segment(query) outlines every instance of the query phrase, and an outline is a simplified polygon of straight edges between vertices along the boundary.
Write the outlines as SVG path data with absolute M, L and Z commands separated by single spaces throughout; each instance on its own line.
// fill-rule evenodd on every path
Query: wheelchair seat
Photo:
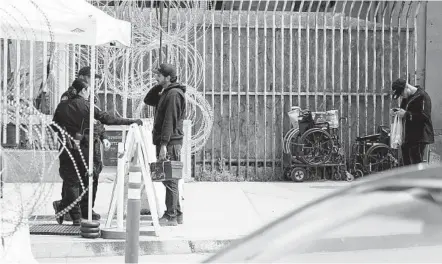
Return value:
M 360 142 L 367 141 L 372 141 L 379 140 L 379 139 L 381 135 L 382 134 L 373 134 L 371 135 L 361 136 L 356 138 L 356 141 Z

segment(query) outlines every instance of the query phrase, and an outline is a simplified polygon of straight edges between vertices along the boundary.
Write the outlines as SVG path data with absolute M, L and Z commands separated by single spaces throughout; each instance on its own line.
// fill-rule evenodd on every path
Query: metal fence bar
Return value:
M 293 98 L 292 100 L 293 94 L 293 44 L 294 46 L 293 39 L 293 30 L 294 32 L 293 25 L 293 11 L 295 3 L 295 1 L 292 1 L 292 2 L 289 15 L 290 15 L 289 20 L 289 103 L 290 109 L 289 107 L 290 110 L 293 105 Z
M 8 78 L 7 80 L 8 74 L 8 54 L 9 40 L 7 39 L 3 39 L 3 89 L 3 93 L 2 95 L 4 103 L 4 111 L 2 117 L 3 123 L 2 121 L 3 127 L 3 131 L 2 136 L 3 134 L 2 140 L 3 144 L 7 144 L 7 134 L 6 136 L 7 130 L 8 117 L 7 110 L 7 86 Z
M 332 70 L 331 81 L 331 88 L 333 93 L 332 96 L 332 108 L 335 109 L 335 62 L 336 50 L 335 52 L 336 32 L 336 24 L 335 17 L 337 5 L 336 2 L 333 7 L 332 14 L 332 23 L 331 27 L 332 33 L 331 45 L 332 43 L 331 54 L 331 66 Z
M 351 18 L 347 16 L 348 24 L 348 35 L 349 39 L 348 46 L 348 53 L 349 51 L 348 58 L 348 92 L 350 93 L 351 91 L 352 69 L 352 64 L 351 60 L 352 56 L 352 31 Z M 352 113 L 351 108 L 352 97 L 349 94 L 348 99 L 348 113 L 347 111 L 348 119 L 348 141 L 350 144 L 352 136 L 353 119 L 351 113 Z M 354 7 L 355 1 L 352 1 L 350 8 L 350 15 L 352 12 Z M 349 153 L 349 157 L 351 154 L 351 150 L 352 149 L 348 148 Z
M 417 83 L 418 58 L 417 59 L 418 43 L 418 30 L 417 21 L 419 13 L 421 6 L 422 1 L 419 1 L 415 12 L 414 19 L 414 24 L 413 22 L 414 28 L 413 34 L 414 40 L 414 82 Z
M 373 69 L 372 73 L 373 75 L 372 89 L 373 101 L 373 123 L 377 125 L 376 120 L 377 98 L 376 94 L 377 88 L 377 50 L 376 46 L 377 40 L 377 21 L 378 23 L 377 15 L 381 5 L 379 2 L 376 6 L 375 11 L 373 16 L 374 20 L 373 27 Z M 377 132 L 376 131 L 376 125 L 373 125 L 373 133 Z M 381 112 L 381 116 L 383 116 L 383 112 Z
M 259 0 L 255 15 L 255 70 L 255 87 L 254 92 L 255 90 L 254 101 L 254 119 L 255 117 L 254 124 L 254 130 L 255 146 L 254 151 L 255 149 L 255 176 L 258 175 L 258 120 L 258 112 L 259 106 L 258 102 L 259 78 L 259 42 L 259 20 L 258 16 L 259 12 L 259 7 L 261 3 L 261 0 Z
M 360 20 L 363 4 L 362 2 L 358 3 L 360 4 L 357 15 L 357 19 L 356 46 L 356 61 L 357 65 L 356 70 L 356 89 L 357 93 L 356 98 L 356 110 L 357 114 L 356 127 L 357 135 L 360 135 L 360 119 L 361 121 L 360 114 L 360 84 Z M 351 84 L 350 82 L 350 86 L 351 88 Z
M 203 12 L 203 21 L 202 25 L 203 29 L 202 34 L 202 49 L 203 65 L 206 65 L 206 12 Z M 203 87 L 202 88 L 203 97 L 206 98 L 206 71 L 205 68 L 202 72 L 203 75 L 202 82 Z M 203 170 L 205 169 L 206 161 L 206 146 L 203 146 L 202 151 Z M 212 170 L 213 168 L 213 157 L 212 159 Z
M 48 58 L 47 53 L 47 42 L 43 42 L 43 65 L 42 72 L 43 76 L 42 87 L 41 85 L 42 90 L 39 92 L 46 92 L 48 88 L 47 87 L 47 69 L 48 65 L 47 62 Z M 41 126 L 42 143 L 43 142 L 45 142 L 45 133 L 44 126 Z M 53 56 L 51 59 L 51 61 L 53 64 Z M 51 52 L 54 52 L 53 48 L 52 50 L 51 48 Z M 55 54 L 49 54 L 52 56 L 54 55 Z
M 318 54 L 318 37 L 319 39 L 318 32 L 318 17 L 320 8 L 322 1 L 319 1 L 316 8 L 315 17 L 315 65 L 314 77 L 315 81 L 314 94 L 314 107 L 315 111 L 319 111 L 317 103 L 318 103 L 318 66 L 319 61 Z
M 15 91 L 15 96 L 16 96 L 14 101 L 15 105 L 15 141 L 18 147 L 19 145 L 20 147 L 20 104 L 19 97 L 20 99 L 21 73 L 21 43 L 20 39 L 15 41 L 16 45 L 16 65 L 14 77 L 15 81 L 14 85 Z
M 307 22 L 306 33 L 306 44 L 307 42 L 306 49 L 307 49 L 306 54 L 306 90 L 307 94 L 306 99 L 306 108 L 310 110 L 310 102 L 309 104 L 310 98 L 310 45 L 308 45 L 310 42 L 310 14 L 312 10 L 312 6 L 313 6 L 311 2 L 308 2 Z
M 412 2 L 409 2 L 408 9 L 406 15 L 406 39 L 405 43 L 406 47 L 405 51 L 406 63 L 406 69 L 407 79 L 408 83 L 411 83 L 410 77 L 411 77 L 409 70 L 409 42 L 408 44 L 409 36 L 409 20 L 410 12 L 412 9 Z
M 397 77 L 400 78 L 402 77 L 401 70 L 402 72 L 401 65 L 402 62 L 401 57 L 401 21 L 402 21 L 401 17 L 404 9 L 405 3 L 405 1 L 402 1 L 401 7 L 397 19 L 398 17 L 398 25 L 397 30 L 398 40 L 397 44 L 398 46 L 398 57 L 397 55 L 398 60 L 398 64 L 397 70 L 398 74 Z M 407 79 L 407 76 L 405 76 L 405 79 Z
M 212 8 L 212 17 L 211 15 L 212 23 L 212 28 L 211 26 L 212 32 L 211 40 L 212 48 L 212 52 L 211 73 L 211 81 L 212 91 L 215 91 L 215 39 L 215 9 L 213 5 Z M 215 132 L 212 128 L 212 153 L 211 158 L 212 162 L 212 170 L 214 170 L 215 166 L 214 162 L 215 160 Z M 211 98 L 212 102 L 212 109 L 215 110 L 215 96 L 213 93 Z M 222 35 L 222 28 L 220 28 L 220 32 Z M 187 63 L 186 66 L 187 68 Z
M 365 80 L 364 90 L 365 102 L 364 100 L 365 106 L 365 134 L 369 133 L 368 132 L 368 103 L 368 76 L 369 72 L 368 57 L 368 48 L 369 50 L 368 43 L 368 38 L 369 36 L 368 31 L 369 27 L 368 24 L 369 20 L 368 20 L 371 9 L 373 2 L 374 1 L 370 1 L 366 14 L 365 19 L 365 67 L 364 65 L 365 72 L 364 70 Z M 373 115 L 373 117 L 373 123 L 375 120 Z M 375 126 L 375 122 L 373 126 L 374 128 Z
M 274 7 L 274 9 L 272 15 L 272 37 L 271 41 L 272 45 L 272 106 L 276 106 L 276 50 L 276 20 L 275 22 L 276 16 L 276 9 L 278 5 L 276 1 Z M 272 107 L 272 119 L 271 123 L 272 137 L 271 148 L 272 158 L 272 175 L 274 178 L 275 174 L 275 164 L 276 142 L 276 130 L 275 126 L 276 122 L 276 108 L 277 107 Z
M 297 14 L 298 18 L 298 58 L 297 62 L 298 74 L 297 78 L 298 94 L 298 106 L 302 108 L 301 96 L 302 76 L 302 69 L 301 65 L 302 61 L 301 50 L 302 32 L 301 27 L 302 23 L 301 12 L 304 6 L 304 0 L 302 0 Z M 306 32 L 307 36 L 309 35 Z M 308 90 L 308 86 L 306 89 Z M 308 25 L 308 20 L 307 23 Z
M 327 111 L 327 95 L 326 97 L 327 85 L 327 14 L 324 13 L 323 16 L 323 77 L 323 97 L 323 111 Z M 327 0 L 326 4 L 325 5 L 325 10 L 327 10 L 331 0 Z M 334 93 L 333 89 L 331 93 Z
M 340 69 L 339 76 L 340 74 L 339 80 L 340 106 L 340 114 L 342 118 L 344 115 L 344 104 L 343 91 L 344 93 L 343 87 L 344 75 L 343 77 L 344 69 L 344 37 L 343 39 L 344 31 L 344 15 L 345 9 L 347 5 L 347 0 L 345 0 L 342 6 L 342 8 L 340 18 L 340 39 L 339 43 L 340 49 L 340 60 L 339 65 Z M 340 125 L 340 140 L 343 140 L 344 137 L 343 132 L 344 128 Z M 347 121 L 346 124 L 348 123 Z
M 285 70 L 284 72 L 285 66 L 285 62 L 284 64 L 285 58 L 285 27 L 286 29 L 285 22 L 285 13 L 281 16 L 281 71 L 280 69 L 281 77 L 281 91 L 285 93 L 285 79 L 284 81 L 285 75 Z M 285 102 L 284 97 L 285 96 L 281 94 L 280 101 L 281 99 L 281 108 L 280 127 L 281 131 L 280 132 L 280 145 L 281 143 L 280 152 L 280 161 L 281 159 L 280 165 L 281 173 L 283 173 L 284 169 L 284 164 L 283 160 L 284 154 L 283 148 L 284 140 L 283 140 L 285 132 L 284 129 L 284 121 L 286 116 L 284 110 Z M 287 4 L 287 0 L 284 0 L 282 8 L 282 11 L 285 12 L 286 6 Z M 290 72 L 291 70 L 291 66 L 293 65 L 290 65 Z
M 247 22 L 246 35 L 246 136 L 248 137 L 250 134 L 249 126 L 250 122 L 250 26 L 251 28 L 250 13 L 252 5 L 252 4 L 253 3 L 249 2 L 247 12 L 247 19 L 246 24 Z M 246 140 L 246 168 L 245 179 L 249 179 L 250 177 L 249 173 L 250 151 L 250 147 L 249 140 Z M 257 67 L 256 64 L 255 67 Z M 256 157 L 256 152 L 255 155 Z
M 34 41 L 29 41 L 29 99 L 32 103 L 34 96 Z M 29 122 L 29 137 L 31 141 L 31 145 L 29 146 L 33 147 L 34 145 L 33 128 L 33 125 L 30 119 Z
M 233 59 L 232 55 L 233 41 L 233 31 L 232 33 L 233 27 L 233 21 L 232 17 L 233 13 L 233 7 L 234 5 L 232 3 L 231 8 L 229 14 L 229 93 L 228 95 L 229 101 L 228 120 L 229 124 L 228 128 L 229 144 L 229 172 L 231 172 L 232 168 L 231 169 L 232 163 L 232 140 L 231 133 L 232 133 L 231 129 L 232 107 L 232 74 L 233 76 L 232 69 L 232 63 Z
M 395 7 L 397 2 L 393 2 L 393 5 L 391 9 L 390 16 L 389 26 L 390 40 L 390 60 L 389 75 L 390 81 L 389 83 L 391 87 L 391 85 L 393 81 L 393 15 Z M 393 99 L 391 95 L 389 98 L 389 109 L 393 108 L 392 107 L 392 103 Z M 391 123 L 391 119 L 390 115 L 388 115 L 389 119 L 388 119 L 390 124 Z
M 264 162 L 263 166 L 264 170 L 264 175 L 266 174 L 267 170 L 267 39 L 268 41 L 267 32 L 267 19 L 265 19 L 264 22 L 264 64 L 263 62 L 264 68 L 264 84 L 263 88 L 264 96 L 263 104 L 264 114 L 264 153 Z M 266 4 L 264 13 L 264 17 L 267 17 L 267 12 L 269 4 L 269 0 L 266 0 Z
M 382 31 L 381 40 L 381 44 L 383 48 L 380 50 L 382 51 L 381 56 L 381 91 L 385 91 L 385 59 L 386 55 L 385 48 L 385 19 L 386 11 L 388 10 L 388 6 L 385 2 L 384 4 L 384 8 L 383 9 L 381 22 L 382 26 L 381 33 Z M 381 96 L 381 112 L 384 113 L 385 100 L 385 96 Z M 381 123 L 384 124 L 384 114 L 381 114 Z
M 240 96 L 241 88 L 241 12 L 238 12 L 238 26 L 237 28 L 238 32 L 237 36 L 238 40 L 237 49 L 238 54 L 237 55 L 238 79 L 238 84 L 237 88 L 238 92 L 237 105 L 237 150 L 237 175 L 239 176 L 240 172 L 240 168 L 241 148 L 241 124 L 240 120 L 241 120 L 240 116 L 241 110 L 241 94 Z M 243 0 L 241 0 L 240 3 L 239 10 L 242 10 L 243 2 Z

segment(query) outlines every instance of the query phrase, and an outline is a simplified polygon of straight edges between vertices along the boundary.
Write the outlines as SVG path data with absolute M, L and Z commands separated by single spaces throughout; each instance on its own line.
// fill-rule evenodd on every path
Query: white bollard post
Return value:
M 140 190 L 142 175 L 141 168 L 138 164 L 138 166 L 131 166 L 129 174 L 128 193 L 127 209 L 126 228 L 126 238 L 125 259 L 125 263 L 138 263 L 139 249 L 139 237 L 140 219 L 141 195 Z
M 124 154 L 124 147 L 123 143 L 118 143 L 118 152 L 117 179 L 117 213 L 117 225 L 118 229 L 123 229 L 124 227 L 124 192 L 125 186 L 124 188 L 125 176 L 125 161 L 121 158 Z

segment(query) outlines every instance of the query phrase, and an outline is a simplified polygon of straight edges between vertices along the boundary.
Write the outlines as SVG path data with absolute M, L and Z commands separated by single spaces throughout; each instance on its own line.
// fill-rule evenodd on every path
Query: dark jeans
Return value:
M 64 209 L 77 199 L 82 192 L 82 191 L 79 179 L 72 161 L 66 152 L 65 150 L 60 156 L 60 168 L 59 170 L 60 176 L 63 180 L 62 192 L 61 194 L 62 198 L 59 210 Z M 93 185 L 93 192 L 92 194 L 93 208 L 95 203 L 98 186 L 98 179 L 103 167 L 100 155 L 98 157 L 94 151 Z M 76 204 L 70 211 L 71 219 L 79 219 L 81 216 L 86 217 L 88 216 L 88 199 L 89 191 L 82 198 L 79 203 L 79 208 Z M 87 172 L 83 163 L 80 157 L 79 151 L 71 150 L 71 152 L 79 171 L 85 188 L 87 188 L 89 183 L 89 177 L 87 177 Z M 86 162 L 88 162 L 88 148 L 82 148 L 82 152 Z M 79 214 L 81 209 L 81 215 Z
M 175 217 L 179 214 L 182 214 L 181 208 L 179 200 L 179 195 L 178 180 L 173 180 L 171 181 L 162 181 L 166 188 L 166 196 L 165 198 L 166 210 L 165 214 L 171 217 Z M 173 161 L 181 161 L 181 145 L 168 145 L 167 148 L 167 159 Z M 157 157 L 159 154 L 160 146 L 156 146 Z
M 423 160 L 426 144 L 403 144 L 401 147 L 404 166 L 416 164 L 421 163 Z

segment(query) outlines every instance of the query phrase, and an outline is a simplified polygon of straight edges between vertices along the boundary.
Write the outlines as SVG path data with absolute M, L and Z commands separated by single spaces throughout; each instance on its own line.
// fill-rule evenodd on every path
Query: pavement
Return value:
M 176 227 L 162 227 L 159 237 L 145 236 L 140 236 L 140 255 L 208 254 L 213 253 L 228 245 L 234 240 L 242 237 L 262 226 L 295 209 L 315 199 L 349 184 L 345 182 L 324 181 L 326 182 L 293 183 L 289 182 L 189 182 L 184 185 L 184 224 Z M 75 236 L 59 236 L 31 235 L 31 248 L 35 258 L 44 260 L 51 259 L 60 259 L 67 262 L 73 258 L 116 257 L 124 255 L 125 244 L 124 240 L 86 239 Z M 39 206 L 34 209 L 33 216 L 37 216 L 51 219 L 53 215 L 52 201 L 60 199 L 61 183 L 15 183 L 14 187 L 19 188 L 23 200 L 31 200 L 37 189 L 45 189 L 45 197 L 39 200 Z M 113 184 L 109 181 L 104 180 L 100 182 L 94 210 L 99 213 L 105 218 L 109 207 Z M 161 183 L 156 185 L 157 189 L 164 188 Z

